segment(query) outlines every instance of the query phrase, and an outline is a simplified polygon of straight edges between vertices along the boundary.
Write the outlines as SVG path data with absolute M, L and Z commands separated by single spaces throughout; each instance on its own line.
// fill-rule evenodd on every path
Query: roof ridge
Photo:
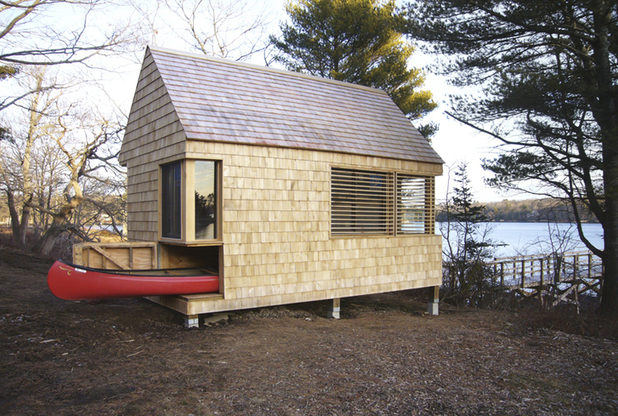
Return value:
M 370 92 L 388 95 L 385 91 L 378 88 L 361 85 L 307 74 L 299 72 L 290 71 L 282 69 L 269 67 L 245 62 L 235 61 L 228 59 L 221 58 L 183 51 L 159 47 L 146 46 L 150 51 L 159 52 L 175 55 L 182 56 L 225 64 L 233 66 L 239 66 L 257 70 L 285 75 L 297 78 L 302 78 L 329 83 L 345 87 L 365 90 Z

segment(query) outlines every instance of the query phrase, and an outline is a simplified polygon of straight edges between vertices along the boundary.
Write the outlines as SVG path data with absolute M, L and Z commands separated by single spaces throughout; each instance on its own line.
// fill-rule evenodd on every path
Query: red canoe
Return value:
M 195 269 L 169 269 L 124 271 L 118 270 L 98 269 L 74 265 L 58 260 L 53 264 L 48 273 L 48 287 L 56 297 L 67 300 L 77 300 L 143 296 L 206 293 L 219 292 L 219 276 L 206 271 Z

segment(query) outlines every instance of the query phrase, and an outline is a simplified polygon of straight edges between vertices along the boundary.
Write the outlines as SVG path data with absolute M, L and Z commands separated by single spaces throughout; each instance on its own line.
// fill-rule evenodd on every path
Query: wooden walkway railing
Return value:
M 513 290 L 525 297 L 537 296 L 543 301 L 547 295 L 551 295 L 553 306 L 563 301 L 572 301 L 577 302 L 579 295 L 591 291 L 600 296 L 603 272 L 601 258 L 588 251 L 549 255 L 523 256 L 498 258 L 488 263 L 493 272 L 492 281 L 497 286 Z M 570 294 L 572 299 L 567 299 Z

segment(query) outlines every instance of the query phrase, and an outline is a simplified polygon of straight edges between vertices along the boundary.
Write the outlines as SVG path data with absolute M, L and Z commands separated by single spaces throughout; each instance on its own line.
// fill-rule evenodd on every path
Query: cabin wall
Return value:
M 216 299 L 192 300 L 184 305 L 182 312 L 192 314 L 359 295 L 441 285 L 441 236 L 425 234 L 394 236 L 348 237 L 331 237 L 329 230 L 330 220 L 330 166 L 341 166 L 380 170 L 393 170 L 432 176 L 441 174 L 442 165 L 317 151 L 195 141 L 188 141 L 186 158 L 221 160 L 223 165 L 223 196 L 224 296 Z M 151 223 L 151 234 L 156 232 L 155 223 Z
M 441 174 L 441 164 L 319 151 L 195 140 L 188 140 L 152 56 L 148 50 L 143 62 L 120 155 L 120 161 L 127 169 L 128 238 L 133 241 L 159 242 L 159 169 L 162 164 L 181 159 L 220 160 L 222 169 L 222 250 L 216 260 L 223 278 L 223 294 L 160 297 L 155 300 L 190 315 L 211 312 L 359 295 L 441 285 L 441 236 L 423 234 L 398 236 L 330 237 L 330 180 L 331 166 L 384 171 L 390 170 L 417 175 L 436 176 Z M 215 140 L 242 140 L 257 143 L 267 139 L 260 132 L 275 132 L 276 143 L 286 143 L 286 130 L 248 124 L 241 118 L 238 126 L 231 128 L 209 129 L 209 125 L 193 125 L 193 131 Z M 215 248 L 173 246 L 161 244 L 158 248 L 159 265 L 182 263 L 210 253 Z M 185 121 L 192 127 L 191 93 L 181 78 L 173 78 L 174 70 L 161 65 L 161 70 L 171 72 L 168 88 L 177 90 L 174 103 L 185 111 Z M 310 125 L 300 132 L 308 135 L 306 146 L 312 146 Z M 295 136 L 294 145 L 304 144 Z M 297 123 L 297 118 L 285 122 Z
M 185 135 L 163 82 L 151 55 L 147 54 L 143 63 L 131 109 L 120 155 L 120 162 L 127 167 L 127 185 L 128 239 L 134 241 L 158 241 L 158 202 L 159 192 L 158 185 L 159 165 L 182 157 L 185 151 Z

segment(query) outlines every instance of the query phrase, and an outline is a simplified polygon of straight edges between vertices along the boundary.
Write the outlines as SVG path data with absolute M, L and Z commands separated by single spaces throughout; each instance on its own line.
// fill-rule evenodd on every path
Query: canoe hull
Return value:
M 50 290 L 56 297 L 67 300 L 79 300 L 145 296 L 190 294 L 219 292 L 219 276 L 203 275 L 182 276 L 134 275 L 123 273 L 117 273 L 113 270 L 105 270 L 86 268 L 71 265 L 57 260 L 48 271 L 48 286 Z

